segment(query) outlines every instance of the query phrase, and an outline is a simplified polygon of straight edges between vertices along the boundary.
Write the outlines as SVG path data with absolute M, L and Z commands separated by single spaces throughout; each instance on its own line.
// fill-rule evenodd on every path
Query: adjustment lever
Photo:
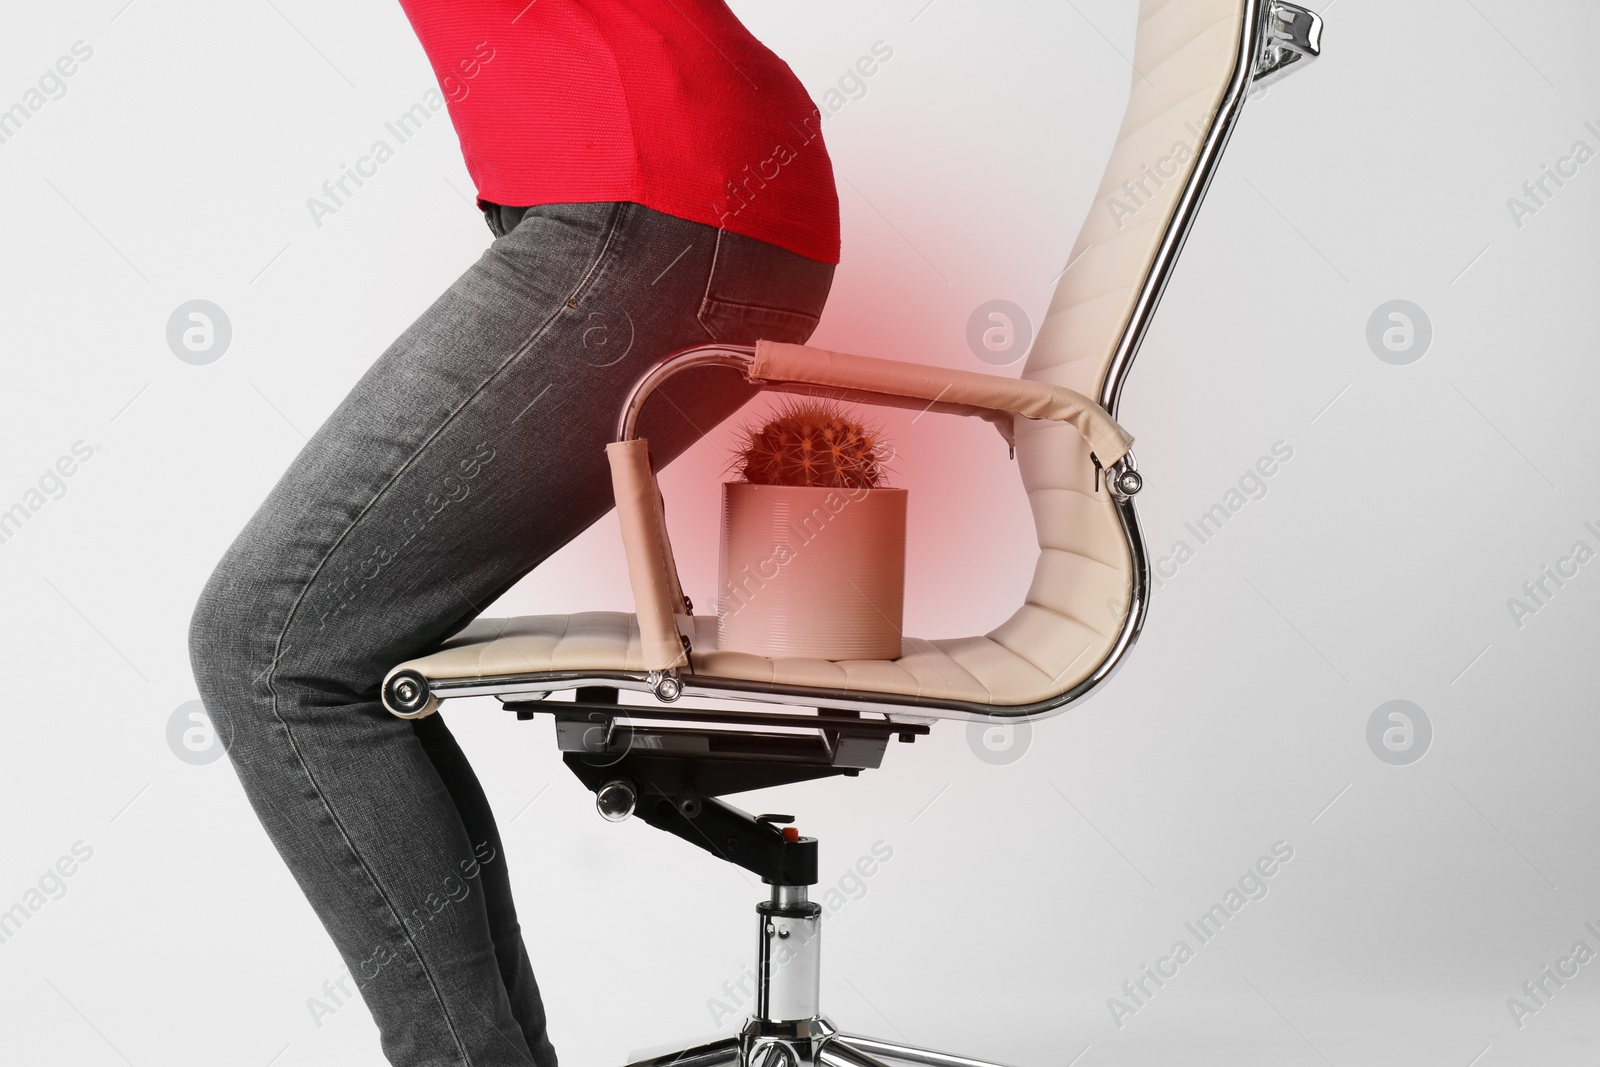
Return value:
M 793 816 L 785 814 L 762 814 L 755 818 L 756 824 L 768 826 L 776 830 L 778 829 L 778 824 L 791 824 L 795 821 Z M 791 826 L 786 826 L 778 832 L 785 842 L 792 844 L 800 841 L 800 835 L 798 830 Z

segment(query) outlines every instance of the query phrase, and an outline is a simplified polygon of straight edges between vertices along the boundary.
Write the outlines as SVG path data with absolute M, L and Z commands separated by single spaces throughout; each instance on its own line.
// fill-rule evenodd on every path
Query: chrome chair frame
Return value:
M 791 745 L 786 770 L 765 770 L 759 784 L 778 784 L 878 767 L 889 735 L 911 742 L 939 718 L 992 722 L 1042 719 L 1069 709 L 1106 683 L 1124 663 L 1146 620 L 1150 564 L 1132 500 L 1143 481 L 1131 454 L 1107 471 L 1107 482 L 1133 566 L 1130 599 L 1120 632 L 1103 659 L 1082 682 L 1056 697 L 1029 704 L 1005 706 L 704 677 L 688 671 L 546 671 L 486 678 L 430 681 L 414 673 L 395 673 L 384 686 L 383 701 L 397 716 L 413 718 L 430 712 L 437 699 L 492 694 L 525 719 L 540 711 L 553 712 L 567 765 L 595 791 L 599 814 L 614 822 L 635 815 L 761 875 L 772 891 L 758 906 L 757 1006 L 738 1036 L 638 1061 L 630 1067 L 886 1067 L 886 1060 L 935 1067 L 1000 1067 L 988 1062 L 839 1031 L 820 1008 L 820 907 L 809 900 L 809 886 L 816 884 L 816 839 L 776 831 L 789 815 L 748 816 L 714 798 L 757 786 L 737 768 L 739 743 L 757 760 L 771 756 L 771 735 L 722 731 L 735 755 L 697 791 L 690 775 L 665 784 L 646 773 L 618 773 L 637 736 L 647 738 L 642 751 L 663 751 L 704 737 L 676 727 L 623 726 L 629 722 L 656 719 L 791 728 L 805 721 L 802 716 L 644 708 L 616 703 L 619 689 L 649 693 L 668 705 L 686 696 L 806 706 L 815 709 L 821 740 L 807 755 Z M 1269 85 L 1320 54 L 1321 18 L 1286 0 L 1243 0 L 1242 41 L 1215 120 L 1196 151 L 1196 162 L 1109 363 L 1097 400 L 1114 418 L 1127 376 L 1253 84 Z M 640 409 L 660 384 L 684 370 L 711 365 L 749 370 L 756 350 L 740 345 L 709 345 L 673 353 L 640 377 L 619 416 L 615 441 L 633 441 Z M 848 390 L 842 398 L 895 406 L 912 406 L 902 397 Z M 576 689 L 574 704 L 544 701 L 550 692 Z M 793 383 L 763 383 L 767 388 L 810 391 Z M 861 711 L 882 714 L 885 721 L 860 718 Z

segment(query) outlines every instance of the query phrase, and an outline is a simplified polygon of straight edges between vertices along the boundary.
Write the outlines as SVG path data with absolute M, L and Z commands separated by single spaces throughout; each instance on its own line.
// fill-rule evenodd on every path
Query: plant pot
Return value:
M 901 652 L 905 570 L 907 490 L 896 488 L 837 488 L 724 482 L 723 486 L 721 551 L 719 555 L 718 648 L 773 657 L 805 657 L 827 659 L 899 659 Z

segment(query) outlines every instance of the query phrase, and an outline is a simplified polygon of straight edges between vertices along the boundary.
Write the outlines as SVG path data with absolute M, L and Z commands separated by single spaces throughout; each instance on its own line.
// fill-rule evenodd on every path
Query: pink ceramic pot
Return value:
M 907 490 L 887 487 L 848 489 L 725 482 L 723 486 L 721 551 L 719 559 L 718 648 L 761 655 L 830 659 L 899 659 L 904 597 Z

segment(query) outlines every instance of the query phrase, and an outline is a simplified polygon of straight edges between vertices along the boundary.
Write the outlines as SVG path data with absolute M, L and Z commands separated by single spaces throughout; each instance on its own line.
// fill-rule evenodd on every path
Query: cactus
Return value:
M 848 488 L 882 486 L 890 451 L 882 444 L 879 431 L 855 419 L 836 401 L 809 397 L 782 404 L 759 430 L 748 426 L 741 429 L 742 442 L 729 469 L 738 468 L 746 481 L 756 484 Z

